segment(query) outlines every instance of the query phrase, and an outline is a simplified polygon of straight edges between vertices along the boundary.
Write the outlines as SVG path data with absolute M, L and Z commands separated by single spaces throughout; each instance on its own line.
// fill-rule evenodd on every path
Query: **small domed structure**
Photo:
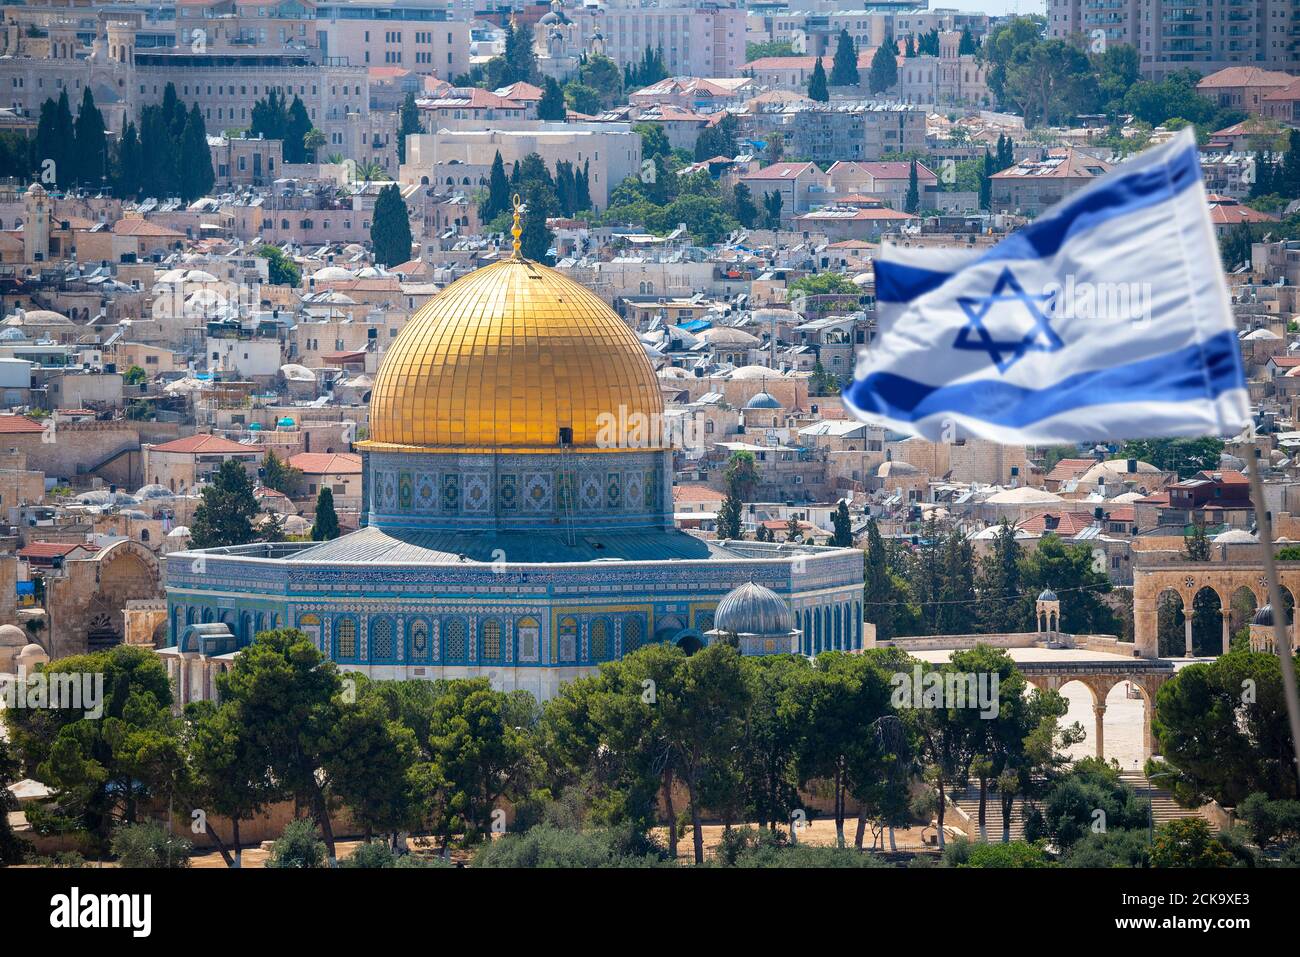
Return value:
M 779 653 L 795 653 L 800 632 L 792 628 L 792 614 L 786 602 L 770 589 L 750 581 L 728 592 L 717 605 L 714 615 L 714 628 L 705 634 L 712 640 L 733 635 L 739 639 L 741 654 L 752 655 Z
M 1037 596 L 1037 601 L 1044 601 L 1053 602 L 1058 601 L 1058 597 L 1050 588 L 1046 588 Z
M 31 673 L 38 665 L 47 664 L 50 659 L 45 650 L 38 643 L 29 643 L 22 648 L 17 657 L 17 668 L 25 673 Z
M 1258 609 L 1248 629 L 1250 649 L 1255 652 L 1276 654 L 1276 635 L 1273 609 L 1271 603 L 1266 603 Z M 1292 621 L 1292 615 L 1289 611 L 1284 619 L 1293 652 L 1297 642 L 1294 630 L 1290 628 Z
M 766 410 L 780 410 L 784 407 L 775 396 L 765 391 L 756 394 L 746 403 L 745 408 L 749 410 L 765 409 Z
M 29 638 L 22 628 L 12 624 L 0 625 L 0 674 L 12 674 L 16 673 L 17 658 L 21 651 L 29 642 Z
M 1257 610 L 1253 619 L 1252 623 L 1256 625 L 1267 626 L 1271 627 L 1274 623 L 1273 609 L 1271 603 L 1266 603 Z M 1291 612 L 1286 615 L 1286 624 L 1290 626 L 1292 617 Z

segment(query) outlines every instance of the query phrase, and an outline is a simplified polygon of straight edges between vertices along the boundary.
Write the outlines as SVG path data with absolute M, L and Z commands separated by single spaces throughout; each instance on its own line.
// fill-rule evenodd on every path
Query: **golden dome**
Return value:
M 359 445 L 369 451 L 557 451 L 561 428 L 572 429 L 572 446 L 596 450 L 602 425 L 612 420 L 638 422 L 630 416 L 641 413 L 657 435 L 663 408 L 659 382 L 639 340 L 627 324 L 591 291 L 553 270 L 519 257 L 494 263 L 459 279 L 419 310 L 408 322 L 384 355 L 372 393 L 369 440 Z M 610 444 L 607 433 L 599 444 Z

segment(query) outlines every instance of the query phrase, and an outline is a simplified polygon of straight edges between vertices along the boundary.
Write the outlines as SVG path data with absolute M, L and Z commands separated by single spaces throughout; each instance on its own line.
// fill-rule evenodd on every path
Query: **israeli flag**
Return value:
M 1247 389 L 1229 297 L 1210 218 L 1192 128 L 1104 175 L 989 250 L 888 249 L 875 264 L 878 340 L 860 355 L 854 381 L 842 398 L 858 418 L 936 441 L 972 437 L 1013 444 L 1238 434 L 1250 421 Z

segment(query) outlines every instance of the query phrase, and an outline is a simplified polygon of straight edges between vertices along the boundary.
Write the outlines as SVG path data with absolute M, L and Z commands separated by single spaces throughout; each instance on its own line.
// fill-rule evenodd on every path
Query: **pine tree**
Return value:
M 406 160 L 406 144 L 407 136 L 420 133 L 422 129 L 419 116 L 419 112 L 413 92 L 407 92 L 402 105 L 400 115 L 400 126 L 397 146 L 399 163 L 404 164 Z
M 181 198 L 188 203 L 208 194 L 212 189 L 215 179 L 203 116 L 196 101 L 192 106 L 179 146 L 179 185 Z
M 830 98 L 826 74 L 820 56 L 816 61 L 812 75 L 809 82 L 808 95 L 813 101 L 828 102 Z
M 505 71 L 502 77 L 503 85 L 508 85 L 519 81 L 532 83 L 537 77 L 536 57 L 533 49 L 534 35 L 532 25 L 520 22 L 515 24 L 507 31 L 504 57 L 505 63 Z
M 914 38 L 910 35 L 905 38 L 905 47 L 904 54 L 906 58 L 917 58 L 917 53 L 914 40 Z
M 974 55 L 979 48 L 969 27 L 969 26 L 963 28 L 959 43 L 958 52 L 959 55 Z
M 412 239 L 408 209 L 397 184 L 391 184 L 381 189 L 376 201 L 370 232 L 372 247 L 376 263 L 389 267 L 408 261 L 411 257 Z
M 67 89 L 61 91 L 57 102 L 54 121 L 55 151 L 51 156 L 55 161 L 57 172 L 57 181 L 60 187 L 65 189 L 72 185 L 77 176 L 79 165 L 76 149 L 75 134 L 75 124 L 71 113 Z
M 838 37 L 836 51 L 834 55 L 831 79 L 831 84 L 835 86 L 857 86 L 860 81 L 859 71 L 857 64 L 858 56 L 856 47 L 846 29 L 842 29 Z
M 565 121 L 567 114 L 567 110 L 563 91 L 556 79 L 548 76 L 544 79 L 543 94 L 538 103 L 537 111 L 538 119 L 548 121 Z
M 529 197 L 523 217 L 521 237 L 521 255 L 530 260 L 549 264 L 550 258 L 549 251 L 554 241 L 554 234 L 546 224 L 547 210 L 545 205 L 537 201 L 537 195 L 534 191 Z
M 897 52 L 896 48 L 891 48 L 891 44 L 882 44 L 876 51 L 872 59 L 869 77 L 869 89 L 872 94 L 884 93 L 897 83 L 897 65 L 896 60 Z
M 178 148 L 162 110 L 155 107 L 146 107 L 141 117 L 141 148 L 142 164 L 141 189 L 150 195 L 164 198 L 176 195 L 178 191 Z
M 1189 561 L 1203 562 L 1210 561 L 1212 556 L 1210 542 L 1203 524 L 1193 523 L 1191 535 L 1186 537 L 1184 545 L 1184 558 Z
M 909 184 L 905 199 L 904 211 L 910 214 L 916 214 L 919 209 L 919 189 L 917 164 L 914 158 L 910 163 L 909 176 Z
M 195 510 L 190 526 L 191 537 L 190 544 L 192 548 L 211 548 L 245 544 L 255 541 L 258 537 L 251 521 L 259 513 L 259 506 L 254 496 L 252 480 L 242 464 L 231 459 L 223 462 L 209 483 L 200 491 L 202 501 Z
M 943 545 L 943 578 L 935 617 L 938 634 L 969 634 L 974 630 L 976 606 L 976 594 L 974 584 L 974 573 L 975 565 L 972 545 L 961 532 L 954 530 L 945 538 Z
M 100 188 L 106 183 L 108 171 L 108 147 L 103 117 L 95 102 L 91 90 L 88 85 L 84 90 L 81 104 L 75 126 L 75 144 L 78 181 L 89 188 Z
M 121 199 L 128 200 L 138 198 L 141 186 L 142 160 L 139 137 L 134 122 L 128 122 L 121 138 L 118 149 L 118 157 L 115 181 L 115 195 Z
M 841 500 L 832 516 L 834 532 L 831 542 L 832 545 L 844 548 L 851 547 L 853 543 L 852 524 L 851 517 L 846 502 Z
M 1287 152 L 1279 170 L 1275 171 L 1274 181 L 1277 185 L 1276 192 L 1288 199 L 1300 199 L 1300 130 L 1292 129 L 1289 135 Z
M 340 533 L 339 521 L 335 509 L 332 490 L 326 486 L 321 488 L 317 501 L 311 535 L 313 541 L 327 541 L 339 537 Z
M 781 193 L 777 191 L 770 191 L 764 195 L 765 223 L 767 229 L 779 230 L 781 226 L 781 217 L 783 202 Z
M 172 138 L 179 138 L 187 121 L 187 112 L 180 103 L 174 83 L 168 82 L 165 87 L 161 111 L 161 115 Z

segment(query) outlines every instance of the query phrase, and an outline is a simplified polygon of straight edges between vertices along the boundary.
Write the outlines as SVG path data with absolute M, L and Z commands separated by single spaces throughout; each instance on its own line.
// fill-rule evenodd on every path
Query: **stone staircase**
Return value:
M 1169 790 L 1150 784 L 1144 773 L 1137 771 L 1121 771 L 1120 776 L 1121 780 L 1134 790 L 1142 798 L 1149 798 L 1152 806 L 1152 817 L 1156 827 L 1170 820 L 1193 817 L 1205 817 L 1213 825 L 1214 821 L 1200 811 L 1186 808 L 1178 804 Z

